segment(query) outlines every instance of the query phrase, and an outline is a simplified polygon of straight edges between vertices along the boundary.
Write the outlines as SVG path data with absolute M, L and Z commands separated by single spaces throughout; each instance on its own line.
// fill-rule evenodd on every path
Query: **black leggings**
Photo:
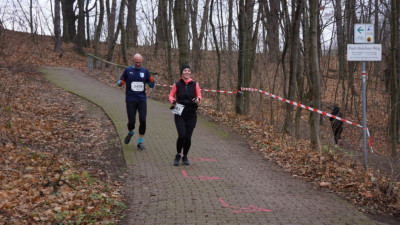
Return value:
M 333 128 L 334 138 L 335 144 L 338 144 L 338 141 L 341 140 L 341 134 L 343 130 L 343 127 L 341 126 L 337 127 L 335 127 Z
M 177 153 L 181 153 L 183 147 L 183 155 L 187 155 L 189 151 L 191 144 L 191 137 L 192 135 L 197 122 L 197 113 L 195 112 L 191 112 L 189 113 L 183 113 L 182 116 L 176 115 L 175 114 L 174 119 L 178 135 L 177 144 L 176 142 Z
M 137 110 L 139 113 L 139 123 L 140 121 L 139 129 L 139 133 L 140 135 L 144 135 L 146 131 L 146 119 L 147 109 L 147 105 L 146 101 L 142 101 L 144 102 L 126 102 L 127 111 L 128 115 L 128 122 L 127 127 L 128 125 L 128 130 L 130 131 L 135 129 L 136 115 Z

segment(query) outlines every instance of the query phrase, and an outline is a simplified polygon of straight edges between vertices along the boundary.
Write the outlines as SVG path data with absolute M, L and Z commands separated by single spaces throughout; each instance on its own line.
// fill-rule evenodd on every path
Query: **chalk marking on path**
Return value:
M 273 210 L 263 209 L 265 208 L 260 208 L 256 206 L 248 205 L 251 208 L 244 208 L 236 206 L 232 206 L 226 203 L 222 198 L 218 198 L 218 199 L 224 207 L 226 207 L 236 209 L 241 209 L 239 210 L 234 210 L 231 212 L 236 213 L 241 213 L 258 212 L 269 212 Z
M 192 177 L 187 175 L 187 172 L 184 170 L 182 170 L 182 174 L 184 178 L 194 179 L 199 180 L 214 180 L 223 179 L 218 177 L 202 176 Z

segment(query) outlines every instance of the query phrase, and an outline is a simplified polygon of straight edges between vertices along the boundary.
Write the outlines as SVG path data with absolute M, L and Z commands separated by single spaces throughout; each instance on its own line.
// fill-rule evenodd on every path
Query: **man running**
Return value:
M 120 79 L 117 84 L 121 87 L 126 82 L 126 105 L 128 117 L 128 133 L 124 141 L 125 144 L 129 144 L 130 140 L 134 134 L 135 125 L 136 119 L 136 112 L 140 113 L 139 114 L 139 136 L 137 146 L 138 150 L 145 150 L 143 142 L 143 138 L 145 134 L 146 130 L 147 99 L 145 89 L 145 84 L 147 83 L 151 89 L 155 86 L 154 78 L 149 74 L 148 70 L 141 66 L 143 62 L 143 57 L 139 54 L 135 54 L 133 58 L 133 66 L 125 69 Z

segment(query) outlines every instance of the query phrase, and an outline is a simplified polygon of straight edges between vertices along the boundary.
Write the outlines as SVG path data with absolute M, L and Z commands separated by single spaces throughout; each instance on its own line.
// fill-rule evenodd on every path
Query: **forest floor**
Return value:
M 62 54 L 54 53 L 52 43 L 48 38 L 7 31 L 0 44 L 0 141 L 0 221 L 10 221 L 10 223 L 30 223 L 72 221 L 93 221 L 97 223 L 115 223 L 122 219 L 125 208 L 122 193 L 125 175 L 121 143 L 111 122 L 103 112 L 92 104 L 80 98 L 52 85 L 36 70 L 38 66 L 59 66 L 74 67 L 85 71 L 87 64 L 86 58 L 75 54 L 73 44 L 64 44 Z M 318 188 L 326 189 L 337 194 L 352 203 L 361 211 L 376 219 L 392 224 L 400 220 L 400 182 L 395 177 L 371 169 L 365 170 L 359 160 L 349 159 L 350 146 L 322 148 L 320 152 L 314 152 L 309 149 L 309 141 L 297 139 L 274 131 L 274 127 L 265 125 L 261 127 L 259 122 L 228 112 L 219 112 L 208 106 L 213 104 L 205 98 L 201 113 L 243 135 L 248 139 L 253 148 L 263 152 L 266 158 L 275 162 L 293 175 L 313 184 Z M 157 93 L 155 99 L 160 98 L 165 93 Z M 119 154 L 109 154 L 110 150 Z

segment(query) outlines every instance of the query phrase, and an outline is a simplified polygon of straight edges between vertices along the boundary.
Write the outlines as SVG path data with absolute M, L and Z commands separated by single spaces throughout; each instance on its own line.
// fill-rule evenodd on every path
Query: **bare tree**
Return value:
M 29 9 L 30 17 L 29 23 L 30 23 L 31 34 L 34 34 L 33 21 L 33 0 L 30 0 L 30 5 Z
M 320 109 L 321 107 L 321 86 L 319 66 L 317 37 L 318 33 L 317 28 L 318 30 L 319 4 L 319 0 L 309 0 L 310 14 L 310 59 L 311 65 L 312 87 L 312 95 L 311 99 L 313 108 Z M 319 132 L 320 115 L 313 111 L 311 121 L 311 147 L 315 150 L 319 150 L 320 145 Z
M 76 40 L 77 48 L 77 52 L 82 55 L 84 54 L 83 48 L 85 43 L 85 21 L 84 4 L 84 0 L 78 0 L 78 11 L 79 9 L 78 18 L 78 23 L 77 42 Z
M 104 0 L 99 0 L 100 4 L 100 10 L 99 19 L 99 23 L 97 25 L 95 33 L 94 42 L 94 54 L 97 56 L 99 56 L 99 44 L 100 40 L 101 32 L 103 26 L 104 14 Z
M 168 5 L 167 6 L 168 0 L 159 0 L 158 9 L 158 14 L 156 18 L 156 47 L 160 46 L 164 47 L 166 40 L 167 42 L 168 28 L 167 24 L 168 20 L 168 15 L 167 11 Z
M 252 17 L 253 19 L 254 6 L 255 2 L 252 0 L 239 0 L 239 10 L 238 19 L 239 29 L 238 33 L 239 41 L 238 64 L 238 90 L 241 90 L 241 87 L 249 87 L 253 68 L 258 32 L 258 27 L 260 19 L 260 15 L 262 11 L 262 7 L 259 7 L 259 11 L 257 14 L 257 19 L 254 25 Z M 249 92 L 245 92 L 243 95 L 239 93 L 236 94 L 235 109 L 236 113 L 241 114 L 247 115 L 249 111 Z
M 127 65 L 128 65 L 127 52 L 126 30 L 124 26 L 124 12 L 126 5 L 126 1 L 124 0 L 121 1 L 119 16 L 118 25 L 120 27 L 121 33 L 121 52 L 124 64 Z
M 59 0 L 55 0 L 54 13 L 55 14 L 54 19 L 54 24 L 55 42 L 54 51 L 57 52 L 62 52 L 62 42 L 60 22 L 60 7 L 61 1 Z
M 355 90 L 354 81 L 354 74 L 356 66 L 356 63 L 348 60 L 347 65 L 347 77 L 343 78 L 346 79 L 348 84 L 347 89 L 348 90 L 343 90 L 342 101 L 342 106 L 346 109 L 350 110 L 351 111 L 353 107 L 353 102 L 354 98 L 357 94 Z M 345 29 L 346 37 L 346 41 L 350 44 L 353 40 L 354 34 L 353 30 L 355 22 L 356 24 L 357 22 L 356 9 L 356 0 L 345 0 L 345 7 L 344 18 L 346 18 Z M 350 105 L 350 107 L 348 107 L 348 102 L 349 98 L 351 100 Z
M 211 0 L 210 8 L 210 12 L 209 19 L 212 30 L 213 37 L 214 41 L 214 43 L 217 55 L 217 62 L 218 66 L 217 77 L 217 85 L 216 89 L 219 90 L 220 88 L 221 67 L 221 59 L 219 47 L 214 24 L 212 19 L 213 17 L 213 12 L 214 0 Z M 220 111 L 220 93 L 217 93 L 217 111 Z
M 180 65 L 184 65 L 189 63 L 189 43 L 187 29 L 188 22 L 186 13 L 184 13 L 188 11 L 185 8 L 185 0 L 175 0 L 174 13 L 174 24 L 177 37 L 178 41 L 179 53 L 179 63 Z
M 338 76 L 338 86 L 340 82 L 342 85 L 342 93 L 345 93 L 345 76 L 346 72 L 345 51 L 345 36 L 343 20 L 344 18 L 342 14 L 342 3 L 341 5 L 342 0 L 337 0 L 333 3 L 335 3 L 334 9 L 334 13 L 336 24 L 337 35 L 338 51 L 339 66 L 338 71 L 339 71 Z M 336 91 L 334 100 L 336 103 L 336 98 L 337 88 Z
M 91 29 L 90 21 L 90 17 L 89 15 L 90 11 L 94 9 L 97 5 L 97 0 L 96 0 L 91 9 L 89 9 L 89 3 L 92 1 L 88 0 L 86 2 L 85 12 L 86 24 L 86 46 L 90 46 L 90 41 L 91 43 L 90 36 L 90 27 Z
M 137 46 L 138 28 L 137 29 L 136 18 L 136 12 L 137 0 L 128 0 L 128 11 L 126 29 L 126 34 L 127 44 L 127 48 L 131 48 L 132 47 Z M 167 1 L 165 0 L 160 0 L 159 4 L 161 5 L 162 3 L 162 1 Z
M 75 42 L 76 36 L 76 32 L 75 23 L 76 17 L 74 12 L 73 7 L 75 0 L 61 0 L 62 6 L 63 26 L 63 41 L 67 43 L 70 42 Z
M 108 49 L 106 59 L 108 61 L 112 61 L 113 53 L 115 47 L 116 39 L 116 38 L 118 31 L 114 34 L 115 27 L 116 13 L 116 0 L 112 0 L 111 10 L 110 8 L 109 1 L 111 0 L 106 0 L 107 18 L 108 24 L 108 28 L 107 45 Z
M 267 17 L 266 15 L 267 20 L 265 24 L 266 24 L 267 32 L 267 40 L 266 38 L 267 44 L 266 42 L 270 55 L 269 61 L 272 62 L 276 62 L 278 58 L 280 50 L 279 49 L 279 22 L 280 16 L 279 18 L 280 6 L 280 0 L 270 0 L 268 6 L 268 3 L 264 4 L 264 12 L 265 10 Z
M 228 36 L 228 41 L 227 39 L 228 45 L 228 51 L 231 52 L 233 47 L 232 33 L 233 21 L 233 0 L 228 0 Z
M 194 60 L 193 67 L 193 71 L 197 71 L 201 63 L 201 46 L 204 36 L 207 19 L 209 3 L 210 0 L 206 0 L 205 3 L 203 11 L 203 16 L 201 22 L 200 32 L 198 34 L 197 27 L 197 23 L 196 25 L 198 13 L 198 0 L 191 0 L 190 8 L 191 18 L 191 24 L 192 32 L 193 40 L 192 38 L 193 46 L 193 53 L 194 57 L 193 62 Z M 211 16 L 210 19 L 211 21 Z
M 391 84 L 390 94 L 391 96 L 390 114 L 389 127 L 392 157 L 397 159 L 398 152 L 397 154 L 398 148 L 397 150 L 398 134 L 397 124 L 398 112 L 398 94 L 399 96 L 398 89 L 398 72 L 397 67 L 399 63 L 399 59 L 397 58 L 398 38 L 398 31 L 399 27 L 398 22 L 398 11 L 397 0 L 391 0 L 391 20 L 390 24 L 391 32 L 391 45 L 390 62 Z
M 0 39 L 3 37 L 4 33 L 4 27 L 2 22 L 0 19 Z
M 290 60 L 289 58 L 290 65 L 289 88 L 288 95 L 288 99 L 294 100 L 296 92 L 296 85 L 298 69 L 298 62 L 300 39 L 300 19 L 303 8 L 303 4 L 304 4 L 302 0 L 291 1 L 293 6 L 292 13 L 292 21 L 290 39 L 289 37 L 290 43 Z M 285 119 L 283 129 L 284 132 L 289 133 L 289 128 L 291 124 L 293 107 L 291 104 L 286 104 L 286 110 Z

